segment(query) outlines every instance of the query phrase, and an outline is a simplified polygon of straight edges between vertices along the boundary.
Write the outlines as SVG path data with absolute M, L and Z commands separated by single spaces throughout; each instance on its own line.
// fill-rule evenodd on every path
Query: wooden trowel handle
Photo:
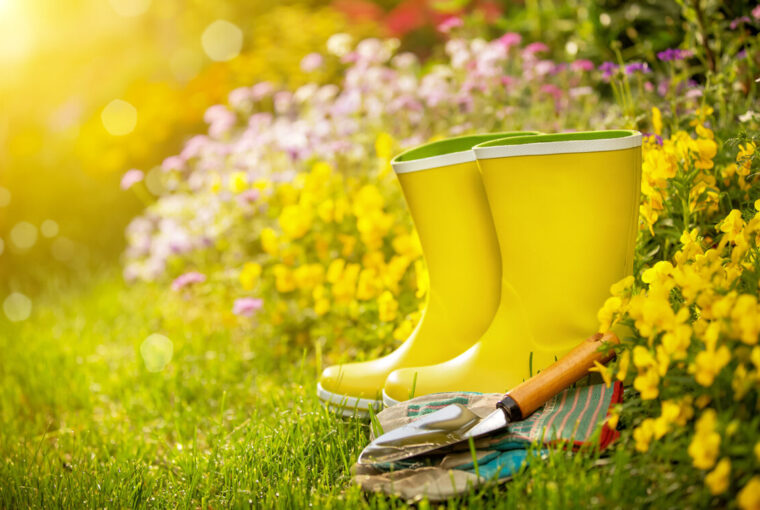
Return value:
M 614 350 L 601 348 L 605 346 L 619 345 L 620 341 L 614 333 L 609 332 L 605 334 L 595 334 L 574 348 L 567 354 L 546 369 L 515 387 L 496 405 L 506 413 L 509 422 L 518 421 L 527 417 L 555 395 L 588 374 L 589 369 L 593 367 L 595 361 L 604 364 L 611 360 L 615 355 Z

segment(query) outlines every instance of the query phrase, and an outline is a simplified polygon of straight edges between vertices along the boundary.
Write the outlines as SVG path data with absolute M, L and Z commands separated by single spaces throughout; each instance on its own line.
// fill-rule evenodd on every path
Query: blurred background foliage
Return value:
M 704 20 L 732 19 L 747 10 L 744 1 L 577 0 L 348 0 L 320 1 L 150 0 L 0 0 L 0 197 L 0 291 L 23 285 L 27 294 L 45 283 L 51 271 L 66 274 L 115 261 L 124 248 L 123 227 L 144 205 L 133 194 L 120 192 L 119 180 L 129 168 L 151 169 L 159 166 L 166 155 L 175 154 L 190 134 L 202 131 L 204 110 L 222 101 L 233 88 L 265 80 L 293 87 L 312 81 L 327 82 L 339 79 L 337 67 L 304 74 L 298 65 L 305 54 L 322 50 L 330 35 L 343 31 L 360 38 L 373 35 L 400 38 L 401 48 L 425 57 L 443 36 L 435 27 L 449 16 L 462 14 L 473 36 L 494 37 L 506 31 L 520 32 L 527 40 L 546 42 L 556 59 L 616 60 L 616 50 L 625 58 L 652 58 L 657 51 L 674 46 L 686 36 L 707 47 L 708 59 L 722 50 Z M 215 55 L 213 45 L 232 45 L 231 54 Z M 687 27 L 702 26 L 697 32 Z

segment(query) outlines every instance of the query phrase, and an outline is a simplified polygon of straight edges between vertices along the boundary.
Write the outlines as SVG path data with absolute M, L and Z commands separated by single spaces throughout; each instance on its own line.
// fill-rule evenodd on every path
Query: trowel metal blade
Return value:
M 425 454 L 428 454 L 468 439 L 478 437 L 503 428 L 507 426 L 507 419 L 500 409 L 482 419 L 461 404 L 452 404 L 408 424 L 383 434 L 377 438 L 364 449 L 357 461 L 361 464 L 391 463 Z

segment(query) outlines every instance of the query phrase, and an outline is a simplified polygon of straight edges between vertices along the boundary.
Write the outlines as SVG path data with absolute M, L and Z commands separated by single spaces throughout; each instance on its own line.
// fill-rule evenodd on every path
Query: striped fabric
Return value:
M 499 437 L 506 441 L 541 441 L 545 443 L 571 442 L 578 447 L 590 439 L 598 425 L 604 421 L 612 405 L 622 401 L 622 385 L 618 382 L 608 388 L 604 383 L 566 389 L 554 397 L 538 410 L 521 422 L 510 424 L 509 433 Z M 408 421 L 455 403 L 467 406 L 482 405 L 484 400 L 495 403 L 502 395 L 485 395 L 473 393 L 462 393 L 458 394 L 444 394 L 418 398 L 399 405 L 405 407 Z M 604 447 L 617 436 L 617 432 L 603 427 L 600 447 Z

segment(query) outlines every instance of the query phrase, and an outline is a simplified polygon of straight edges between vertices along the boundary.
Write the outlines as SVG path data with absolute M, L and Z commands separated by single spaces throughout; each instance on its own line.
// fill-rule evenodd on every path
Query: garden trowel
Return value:
M 496 404 L 497 409 L 483 419 L 461 404 L 452 404 L 422 417 L 413 422 L 395 429 L 379 436 L 364 449 L 359 458 L 359 464 L 389 463 L 435 452 L 458 443 L 506 429 L 510 423 L 524 419 L 558 393 L 586 375 L 596 362 L 604 364 L 615 356 L 611 346 L 621 343 L 613 332 L 590 337 L 546 369 L 515 387 Z

